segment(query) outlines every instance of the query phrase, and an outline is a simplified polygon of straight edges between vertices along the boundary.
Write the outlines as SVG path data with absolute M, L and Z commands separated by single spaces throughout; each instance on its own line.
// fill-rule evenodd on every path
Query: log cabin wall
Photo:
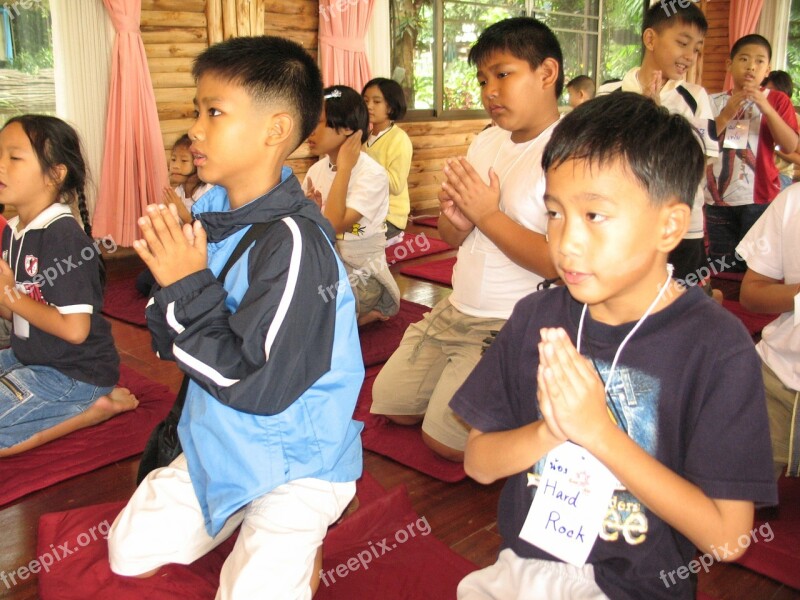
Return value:
M 729 24 L 730 0 L 711 0 L 706 3 L 705 12 L 710 27 L 705 41 L 703 55 L 703 75 L 702 82 L 709 94 L 717 93 L 723 90 L 724 81 L 726 73 L 726 61 L 729 56 L 730 49 L 728 32 Z
M 187 131 L 192 122 L 194 86 L 190 73 L 193 59 L 210 44 L 237 35 L 265 34 L 282 36 L 295 40 L 316 57 L 318 44 L 317 34 L 319 21 L 318 0 L 142 0 L 142 33 L 154 86 L 166 155 L 176 139 Z M 430 210 L 438 207 L 437 194 L 443 177 L 442 168 L 446 158 L 465 154 L 472 139 L 488 123 L 488 119 L 416 122 L 404 122 L 399 124 L 410 136 L 414 149 L 409 182 L 412 211 Z M 710 26 L 704 53 L 703 83 L 711 93 L 721 90 L 724 79 L 728 44 L 727 31 L 730 0 L 711 0 L 704 3 Z M 289 159 L 288 163 L 301 179 L 315 159 L 304 143 Z

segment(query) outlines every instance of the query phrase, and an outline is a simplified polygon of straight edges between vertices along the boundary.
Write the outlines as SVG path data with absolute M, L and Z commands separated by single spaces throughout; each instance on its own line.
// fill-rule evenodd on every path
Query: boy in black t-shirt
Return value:
M 719 560 L 737 559 L 760 533 L 752 529 L 754 505 L 776 503 L 776 487 L 770 476 L 771 454 L 759 364 L 750 338 L 737 320 L 696 288 L 685 289 L 672 279 L 667 257 L 687 231 L 693 198 L 704 170 L 704 156 L 689 122 L 637 94 L 623 92 L 581 105 L 560 123 L 544 153 L 550 255 L 566 286 L 531 295 L 518 303 L 512 316 L 450 405 L 472 428 L 465 452 L 465 470 L 483 484 L 509 476 L 501 496 L 498 519 L 503 548 L 495 565 L 469 575 L 459 586 L 458 598 L 695 598 L 696 573 Z

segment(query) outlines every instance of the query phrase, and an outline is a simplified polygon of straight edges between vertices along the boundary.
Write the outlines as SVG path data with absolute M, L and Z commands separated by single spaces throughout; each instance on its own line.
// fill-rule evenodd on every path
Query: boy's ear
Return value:
M 650 51 L 653 51 L 655 43 L 655 40 L 657 36 L 657 32 L 652 28 L 648 28 L 643 32 L 642 37 L 642 41 L 645 48 Z
M 733 62 L 731 58 L 727 58 L 725 63 L 726 67 L 726 71 L 729 72 L 731 71 L 732 63 Z
M 674 199 L 662 208 L 660 224 L 660 230 L 658 233 L 658 246 L 659 250 L 665 253 L 671 252 L 683 239 L 689 228 L 691 217 L 691 208 L 686 204 Z
M 559 68 L 558 61 L 553 58 L 545 58 L 539 68 L 542 74 L 542 83 L 544 88 L 555 86 L 559 73 Z
M 267 125 L 266 140 L 267 145 L 272 146 L 279 145 L 292 137 L 294 133 L 294 120 L 289 113 L 276 113 L 269 116 Z

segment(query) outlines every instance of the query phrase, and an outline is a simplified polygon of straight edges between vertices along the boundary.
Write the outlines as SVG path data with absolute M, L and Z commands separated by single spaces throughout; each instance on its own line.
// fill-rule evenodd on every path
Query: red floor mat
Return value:
M 757 531 L 750 539 L 750 544 L 747 552 L 739 562 L 743 566 L 794 588 L 800 590 L 800 478 L 792 478 L 782 477 L 779 482 L 779 499 L 780 505 L 777 516 L 766 521 L 757 518 L 754 527 Z M 753 537 L 757 540 L 754 544 Z
M 151 381 L 139 373 L 122 365 L 121 370 L 120 385 L 129 388 L 137 397 L 140 403 L 136 410 L 124 413 L 96 426 L 78 431 L 40 447 L 17 456 L 0 459 L 0 505 L 8 503 L 29 493 L 131 456 L 141 453 L 152 430 L 168 413 L 176 396 L 164 385 Z
M 135 275 L 127 278 L 106 282 L 102 314 L 137 326 L 146 326 L 145 309 L 148 299 L 140 295 L 135 286 Z
M 387 261 L 390 266 L 400 262 L 447 251 L 453 249 L 450 245 L 441 240 L 427 236 L 423 233 L 417 234 L 406 234 L 402 242 L 393 245 L 386 248 L 386 255 Z
M 751 336 L 760 334 L 763 328 L 779 316 L 776 314 L 766 314 L 754 313 L 744 309 L 740 303 L 732 300 L 723 300 L 723 306 L 740 319 L 747 329 Z
M 404 333 L 409 325 L 420 321 L 425 313 L 431 311 L 429 307 L 405 300 L 401 300 L 399 313 L 385 322 L 374 322 L 359 328 L 359 334 L 362 354 L 364 365 L 368 367 L 373 365 L 385 363 L 399 345 Z
M 456 262 L 456 256 L 444 259 L 432 261 L 418 265 L 412 265 L 401 268 L 400 273 L 406 275 L 450 286 L 452 286 L 452 279 L 453 269 Z
M 415 225 L 420 225 L 432 227 L 438 227 L 438 221 L 439 217 L 435 215 L 433 216 L 421 216 L 412 218 Z
M 461 578 L 477 567 L 453 552 L 433 536 L 426 520 L 415 513 L 402 486 L 387 493 L 366 473 L 359 483 L 358 494 L 362 505 L 355 513 L 330 530 L 324 544 L 324 578 L 315 599 L 324 600 L 379 598 L 386 600 L 452 599 Z M 112 574 L 108 566 L 106 541 L 98 535 L 96 540 L 91 536 L 92 528 L 105 532 L 124 503 L 112 503 L 45 515 L 40 518 L 37 554 L 41 556 L 63 547 L 74 548 L 73 553 L 53 562 L 48 571 L 39 574 L 39 595 L 44 600 L 82 600 L 89 598 L 104 600 L 172 600 L 176 598 L 214 599 L 221 567 L 234 542 L 233 537 L 190 566 L 168 565 L 157 575 L 148 579 L 123 578 Z

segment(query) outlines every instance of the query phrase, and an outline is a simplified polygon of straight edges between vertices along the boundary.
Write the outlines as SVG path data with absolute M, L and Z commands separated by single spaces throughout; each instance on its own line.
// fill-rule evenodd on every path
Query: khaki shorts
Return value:
M 420 322 L 410 325 L 406 331 L 400 345 L 377 376 L 373 389 L 372 413 L 388 415 L 424 415 L 422 430 L 437 441 L 456 450 L 464 451 L 469 429 L 449 408 L 449 402 L 479 361 L 489 339 L 506 324 L 504 319 L 473 317 L 460 312 L 446 298 L 438 303 Z
M 766 364 L 762 362 L 762 374 L 764 381 L 767 410 L 769 418 L 770 434 L 772 444 L 773 460 L 776 478 L 780 477 L 789 462 L 793 417 L 795 413 L 800 393 L 785 386 L 777 376 Z M 796 431 L 795 436 L 795 444 L 800 443 L 800 431 Z M 798 465 L 793 465 L 796 469 Z

